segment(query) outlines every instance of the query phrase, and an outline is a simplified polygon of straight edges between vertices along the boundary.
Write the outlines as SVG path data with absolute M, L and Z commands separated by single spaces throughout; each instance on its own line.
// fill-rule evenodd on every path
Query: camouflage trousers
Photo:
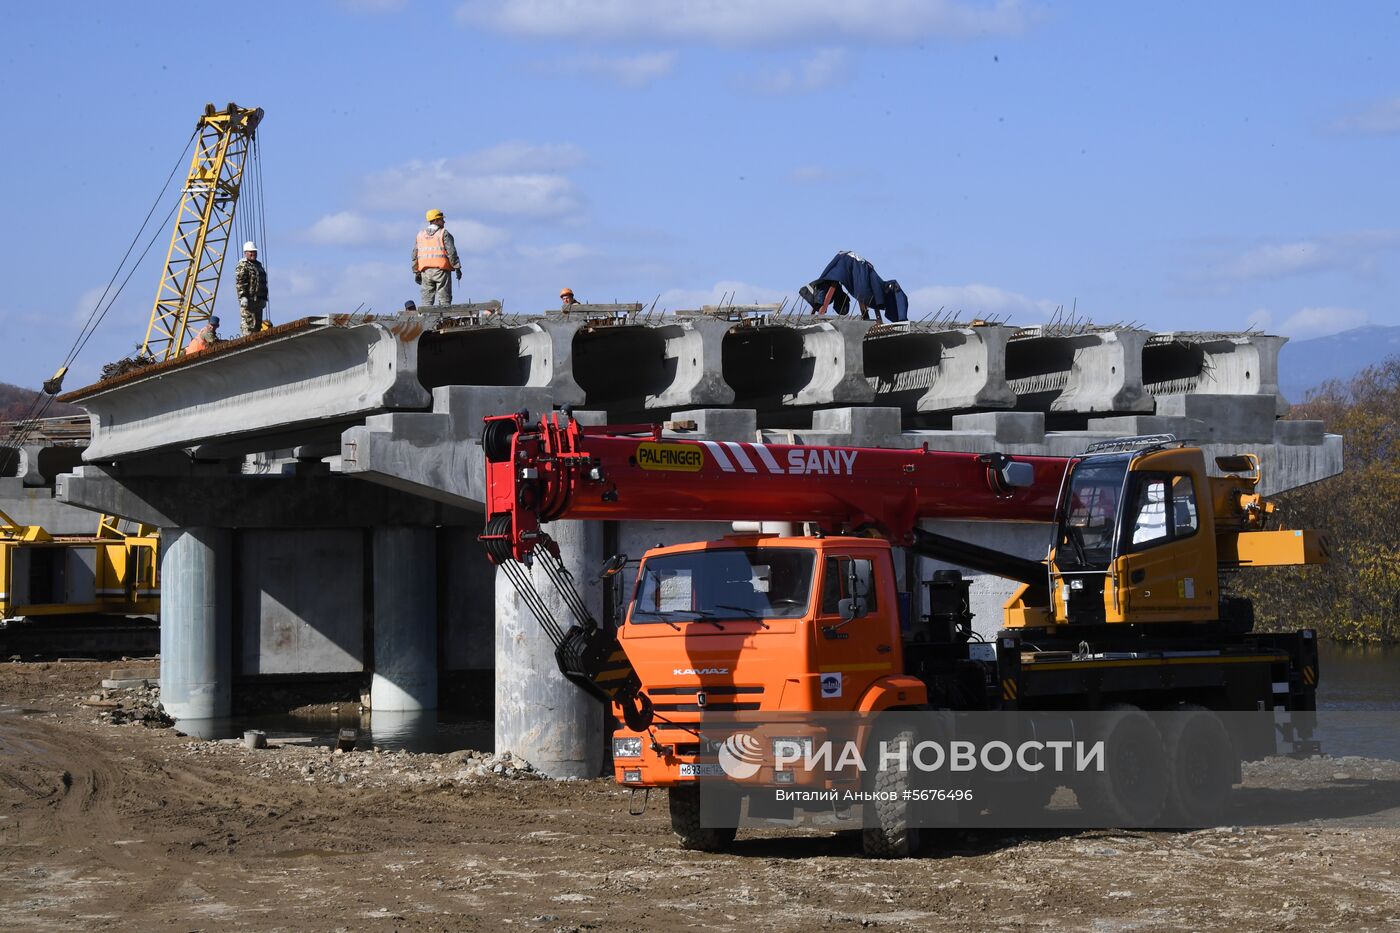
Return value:
M 421 272 L 421 298 L 420 307 L 446 306 L 452 304 L 452 271 L 442 269 L 426 269 Z
M 240 307 L 241 325 L 241 333 L 245 336 L 258 332 L 262 324 L 265 305 L 261 304 L 251 304 Z

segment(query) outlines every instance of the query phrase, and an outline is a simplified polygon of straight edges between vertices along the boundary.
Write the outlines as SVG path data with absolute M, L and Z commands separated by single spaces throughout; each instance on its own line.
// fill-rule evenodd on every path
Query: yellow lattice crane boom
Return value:
M 203 325 L 213 314 L 216 295 L 244 175 L 244 170 L 255 152 L 255 132 L 263 116 L 262 108 L 246 109 L 230 103 L 221 111 L 208 104 L 197 125 L 195 147 L 176 217 L 175 226 L 141 353 L 160 362 L 177 356 L 186 341 L 187 334 Z

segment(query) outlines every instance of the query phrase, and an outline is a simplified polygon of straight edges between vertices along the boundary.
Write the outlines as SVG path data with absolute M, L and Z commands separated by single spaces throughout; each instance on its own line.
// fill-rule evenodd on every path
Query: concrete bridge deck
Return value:
M 162 682 L 166 704 L 182 719 L 226 715 L 237 679 L 297 675 L 369 677 L 369 705 L 380 712 L 434 708 L 441 674 L 495 676 L 497 740 L 555 774 L 596 774 L 602 751 L 602 710 L 555 672 L 549 642 L 479 552 L 483 473 L 477 440 L 483 415 L 572 405 L 583 421 L 669 419 L 696 423 L 687 437 L 1069 455 L 1110 436 L 1167 432 L 1201 443 L 1210 455 L 1253 450 L 1263 458 L 1266 491 L 1277 492 L 1340 472 L 1342 444 L 1317 422 L 1277 421 L 1288 405 L 1277 392 L 1278 337 L 1257 334 L 1154 334 L 1139 329 L 948 324 L 892 326 L 839 318 L 699 312 L 651 316 L 622 312 L 482 317 L 477 308 L 450 308 L 437 315 L 309 318 L 193 357 L 137 371 L 67 395 L 91 414 L 92 437 L 83 466 L 57 478 L 59 499 L 165 528 Z M 611 619 L 615 602 L 591 573 L 609 553 L 639 554 L 654 544 L 718 536 L 727 529 L 701 523 L 557 523 L 553 529 L 595 615 Z M 1028 556 L 1043 557 L 1048 529 L 985 524 L 942 530 Z M 978 627 L 993 631 L 1008 587 L 998 579 L 974 580 Z

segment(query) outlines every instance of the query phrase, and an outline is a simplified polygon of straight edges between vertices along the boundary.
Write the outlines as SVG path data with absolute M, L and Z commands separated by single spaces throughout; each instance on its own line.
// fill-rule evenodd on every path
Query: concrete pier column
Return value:
M 520 601 L 506 574 L 498 571 L 496 585 L 496 685 L 495 748 L 520 754 L 551 777 L 596 778 L 602 769 L 604 710 L 602 704 L 562 677 L 556 665 L 552 644 L 529 609 Z M 602 523 L 559 521 L 548 524 L 547 530 L 559 545 L 565 565 L 574 575 L 575 585 L 591 613 L 602 619 L 602 586 L 595 578 L 603 558 Z M 535 586 L 561 626 L 567 628 L 571 618 L 539 564 L 531 571 Z
M 201 527 L 163 530 L 161 569 L 162 602 L 161 623 L 161 701 L 169 714 L 179 720 L 200 720 L 229 716 L 231 709 L 231 591 L 229 565 L 232 537 L 227 529 Z
M 370 707 L 373 711 L 413 711 L 437 708 L 437 623 L 436 532 L 432 527 L 376 527 L 372 533 L 374 673 L 371 684 Z

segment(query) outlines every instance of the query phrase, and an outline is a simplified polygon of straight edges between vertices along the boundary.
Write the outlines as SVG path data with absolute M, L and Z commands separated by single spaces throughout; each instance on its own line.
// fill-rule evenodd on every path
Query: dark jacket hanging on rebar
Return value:
M 885 320 L 895 322 L 907 320 L 908 300 L 897 280 L 883 280 L 869 261 L 852 252 L 840 251 L 828 264 L 819 277 L 810 284 L 810 291 L 819 299 L 832 284 L 837 285 L 858 302 L 884 316 Z M 832 305 L 838 314 L 848 314 L 850 304 L 845 293 L 838 293 Z

